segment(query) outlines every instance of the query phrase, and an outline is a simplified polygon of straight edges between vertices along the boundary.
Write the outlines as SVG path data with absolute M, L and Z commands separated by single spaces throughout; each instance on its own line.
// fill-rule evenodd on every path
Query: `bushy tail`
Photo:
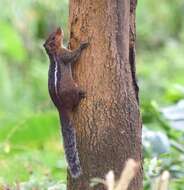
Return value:
M 78 153 L 76 145 L 76 138 L 75 129 L 72 125 L 72 123 L 69 117 L 69 113 L 65 109 L 61 109 L 63 110 L 59 112 L 61 125 L 61 129 L 63 137 L 63 141 L 65 153 L 68 164 L 69 169 L 72 177 L 75 178 L 79 177 L 81 174 L 81 170 L 80 163 L 78 155 Z

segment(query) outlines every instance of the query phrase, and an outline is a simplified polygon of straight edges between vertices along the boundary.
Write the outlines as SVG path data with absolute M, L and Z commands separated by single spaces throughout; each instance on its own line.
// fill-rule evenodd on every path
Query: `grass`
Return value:
M 6 117 L 3 121 L 7 121 L 4 126 L 1 126 L 0 141 L 0 164 L 1 168 L 0 171 L 1 181 L 10 184 L 14 183 L 16 181 L 24 181 L 29 180 L 31 175 L 37 175 L 38 177 L 45 176 L 52 176 L 53 179 L 64 180 L 66 179 L 66 165 L 64 157 L 64 153 L 62 148 L 60 132 L 60 128 L 58 120 L 56 111 L 49 111 L 42 113 L 29 113 L 28 116 L 20 116 L 8 121 Z

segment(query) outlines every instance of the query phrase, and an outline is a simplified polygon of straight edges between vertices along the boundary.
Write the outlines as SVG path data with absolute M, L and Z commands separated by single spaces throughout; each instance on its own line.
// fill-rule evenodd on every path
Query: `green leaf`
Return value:
M 0 51 L 7 55 L 7 57 L 8 57 L 15 61 L 20 62 L 24 60 L 26 55 L 26 51 L 25 51 L 23 42 L 21 38 L 20 34 L 17 33 L 16 29 L 14 29 L 12 25 L 8 22 L 3 22 L 5 21 L 0 20 L 0 37 L 1 35 L 0 42 Z

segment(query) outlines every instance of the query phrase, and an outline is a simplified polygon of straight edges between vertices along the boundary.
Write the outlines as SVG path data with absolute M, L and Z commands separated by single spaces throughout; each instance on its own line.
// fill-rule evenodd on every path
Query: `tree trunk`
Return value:
M 90 45 L 83 53 L 78 63 L 74 67 L 74 77 L 77 82 L 87 93 L 87 98 L 82 101 L 78 109 L 73 116 L 77 137 L 77 144 L 83 175 L 76 179 L 72 179 L 68 172 L 68 190 L 89 190 L 93 189 L 104 190 L 105 188 L 102 184 L 95 187 L 89 187 L 91 179 L 95 177 L 104 178 L 105 174 L 110 170 L 114 170 L 117 180 L 121 173 L 125 163 L 128 158 L 133 158 L 141 163 L 141 124 L 138 101 L 138 88 L 135 76 L 135 13 L 136 1 L 134 0 L 103 0 L 70 0 L 70 45 L 71 49 L 77 47 L 81 41 L 89 40 Z M 142 164 L 140 164 L 139 171 L 129 187 L 130 190 L 138 190 L 142 189 Z

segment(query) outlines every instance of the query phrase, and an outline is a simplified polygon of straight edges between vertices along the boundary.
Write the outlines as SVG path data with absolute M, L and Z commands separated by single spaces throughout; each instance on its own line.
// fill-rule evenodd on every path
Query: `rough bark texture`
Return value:
M 101 184 L 93 188 L 89 187 L 90 181 L 93 177 L 97 177 L 104 178 L 105 174 L 110 170 L 114 170 L 116 178 L 118 179 L 123 168 L 125 161 L 129 158 L 133 158 L 141 163 L 141 123 L 138 102 L 138 88 L 135 75 L 135 14 L 136 0 L 70 0 L 70 43 L 71 49 L 77 47 L 80 41 L 89 40 L 90 45 L 80 58 L 79 62 L 74 69 L 74 75 L 77 82 L 87 93 L 87 97 L 80 105 L 78 109 L 73 116 L 75 126 L 77 135 L 77 146 L 79 151 L 79 155 L 83 171 L 83 175 L 77 179 L 72 179 L 68 172 L 68 190 L 88 190 L 94 189 L 103 190 L 106 188 Z M 132 190 L 138 190 L 142 189 L 142 164 L 135 178 L 128 189 Z

